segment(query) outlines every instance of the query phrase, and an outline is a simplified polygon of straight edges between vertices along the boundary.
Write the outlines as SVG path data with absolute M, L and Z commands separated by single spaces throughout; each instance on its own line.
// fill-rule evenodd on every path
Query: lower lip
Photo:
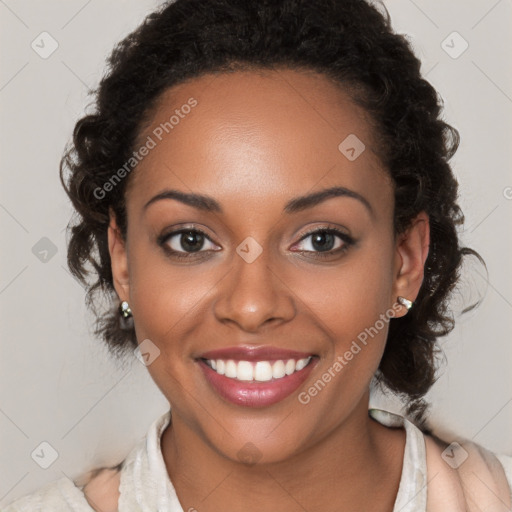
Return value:
M 229 402 L 236 405 L 256 408 L 269 406 L 281 401 L 297 390 L 310 374 L 315 364 L 315 357 L 307 366 L 301 370 L 282 378 L 264 382 L 248 381 L 242 381 L 224 376 L 219 374 L 206 364 L 204 360 L 197 361 L 207 380 L 214 390 L 223 398 Z

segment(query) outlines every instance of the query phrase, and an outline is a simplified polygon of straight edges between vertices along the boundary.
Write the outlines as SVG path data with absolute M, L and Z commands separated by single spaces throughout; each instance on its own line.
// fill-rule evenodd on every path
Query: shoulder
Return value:
M 464 441 L 448 443 L 429 435 L 425 435 L 428 482 L 428 512 L 433 512 L 439 510 L 451 510 L 462 510 L 470 512 L 485 510 L 492 510 L 496 512 L 511 511 L 512 493 L 511 471 L 512 467 L 512 458 L 504 455 L 497 456 L 474 442 Z
M 91 512 L 91 509 L 83 494 L 82 490 L 76 486 L 74 481 L 67 477 L 63 477 L 45 485 L 33 492 L 25 495 L 8 504 L 6 508 L 2 508 L 2 512 L 29 512 L 50 510 L 53 512 Z
M 30 512 L 51 510 L 53 512 L 117 512 L 119 495 L 120 472 L 119 466 L 114 468 L 102 468 L 93 470 L 74 481 L 66 476 L 50 483 L 31 493 L 21 497 L 2 508 L 2 512 Z
M 409 449 L 417 448 L 414 464 L 423 466 L 427 479 L 422 489 L 426 489 L 427 512 L 480 512 L 484 511 L 501 512 L 510 512 L 512 500 L 512 457 L 505 455 L 498 455 L 471 441 L 446 442 L 424 430 L 402 415 L 379 409 L 370 409 L 370 416 L 386 426 L 405 426 L 408 433 L 408 443 Z

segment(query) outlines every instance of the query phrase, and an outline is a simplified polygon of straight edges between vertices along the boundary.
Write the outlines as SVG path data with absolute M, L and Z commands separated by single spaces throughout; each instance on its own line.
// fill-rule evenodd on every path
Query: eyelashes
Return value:
M 157 243 L 165 252 L 169 256 L 176 259 L 181 260 L 204 258 L 206 252 L 218 251 L 222 249 L 215 245 L 208 235 L 203 231 L 197 228 L 183 228 L 178 230 L 163 234 L 158 237 Z M 219 248 L 215 249 L 202 250 L 206 243 Z M 191 251 L 187 253 L 187 247 Z
M 331 258 L 345 253 L 349 248 L 355 244 L 355 240 L 350 236 L 336 228 L 328 227 L 316 228 L 304 234 L 298 243 L 291 247 L 294 247 L 306 241 L 310 240 L 309 245 L 312 249 L 304 249 L 297 251 L 303 255 L 309 253 L 315 255 L 308 257 L 321 258 Z M 330 247 L 325 250 L 325 246 Z M 314 249 L 319 248 L 319 250 Z
M 195 227 L 189 227 L 162 234 L 157 238 L 157 243 L 169 257 L 179 260 L 195 260 L 208 258 L 211 253 L 220 251 L 223 249 L 216 245 L 204 231 Z M 291 247 L 292 252 L 296 252 L 307 258 L 318 259 L 333 258 L 341 256 L 356 242 L 350 235 L 336 228 L 327 226 L 313 229 L 303 234 L 298 242 Z M 299 249 L 292 249 L 303 246 Z

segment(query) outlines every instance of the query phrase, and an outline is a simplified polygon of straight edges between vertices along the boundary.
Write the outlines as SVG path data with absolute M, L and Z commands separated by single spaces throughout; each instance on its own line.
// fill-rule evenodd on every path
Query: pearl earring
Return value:
M 413 301 L 410 300 L 400 296 L 398 296 L 397 301 L 400 304 L 405 307 L 408 311 L 412 308 L 413 304 Z
M 121 316 L 125 319 L 132 317 L 132 312 L 127 301 L 122 301 L 119 308 L 119 312 Z

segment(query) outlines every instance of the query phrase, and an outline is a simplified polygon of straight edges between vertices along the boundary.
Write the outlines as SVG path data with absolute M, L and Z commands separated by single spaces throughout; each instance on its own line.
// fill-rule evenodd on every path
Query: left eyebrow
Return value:
M 307 195 L 295 198 L 289 201 L 285 206 L 284 211 L 289 214 L 298 212 L 313 207 L 326 200 L 335 197 L 347 197 L 355 199 L 364 205 L 371 215 L 373 216 L 374 212 L 372 207 L 368 200 L 358 193 L 344 187 L 332 187 Z

